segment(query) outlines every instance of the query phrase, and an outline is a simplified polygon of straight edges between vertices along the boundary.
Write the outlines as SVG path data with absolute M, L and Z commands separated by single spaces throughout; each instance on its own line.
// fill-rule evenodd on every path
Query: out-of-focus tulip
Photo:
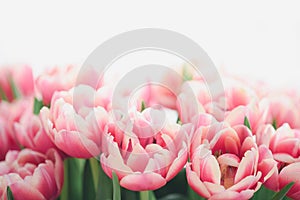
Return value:
M 277 163 L 277 167 L 275 173 L 271 177 L 265 184 L 265 186 L 275 191 L 279 191 L 287 184 L 291 182 L 295 183 L 287 195 L 288 196 L 294 199 L 299 199 L 300 197 L 300 141 L 300 130 L 291 129 L 289 125 L 285 124 L 276 130 L 274 129 L 272 125 L 268 124 L 269 125 L 262 126 L 258 131 L 256 137 L 258 145 L 264 145 L 269 148 L 272 153 L 272 157 Z
M 252 133 L 255 134 L 258 128 L 266 123 L 267 123 L 267 110 L 260 108 L 256 103 L 252 103 L 245 106 L 239 106 L 230 111 L 226 112 L 224 121 L 228 123 L 232 126 L 239 125 L 243 125 L 245 117 L 247 117 Z
M 192 67 L 188 65 L 181 65 L 183 66 L 175 67 L 170 71 L 171 69 L 165 71 L 162 75 L 161 81 L 159 85 L 155 84 L 147 84 L 144 90 L 142 91 L 139 99 L 145 101 L 148 107 L 159 104 L 160 105 L 167 108 L 172 109 L 176 109 L 176 106 L 177 96 L 180 90 L 181 86 L 185 81 L 189 81 L 194 79 L 195 77 L 196 79 L 196 74 Z
M 231 127 L 223 123 L 215 123 L 208 126 L 200 126 L 192 138 L 190 150 L 190 163 L 186 166 L 188 182 L 192 189 L 205 198 L 214 199 L 249 199 L 253 196 L 254 192 L 258 190 L 263 182 L 270 177 L 270 174 L 274 173 L 275 163 L 270 161 L 268 167 L 269 172 L 267 174 L 263 174 L 260 165 L 266 159 L 260 159 L 260 151 L 255 143 L 252 134 L 248 128 L 242 125 Z
M 22 115 L 18 122 L 14 123 L 14 135 L 16 140 L 18 144 L 22 145 L 22 146 L 42 153 L 46 153 L 50 148 L 54 148 L 55 146 L 45 131 L 40 120 L 39 116 L 33 114 L 33 110 L 30 106 L 29 109 L 27 108 Z
M 293 96 L 286 94 L 284 92 L 280 93 L 272 93 L 267 96 L 261 100 L 260 105 L 261 109 L 267 110 L 268 112 L 267 119 L 267 123 L 272 124 L 275 126 L 279 127 L 283 125 L 284 123 L 288 123 L 292 128 L 300 128 L 300 114 L 298 111 L 299 107 L 297 103 L 295 102 L 296 98 Z
M 12 101 L 14 99 L 18 97 L 15 96 L 17 92 L 19 94 L 17 95 L 26 96 L 32 96 L 34 93 L 34 81 L 31 67 L 27 66 L 28 65 L 25 65 L 21 66 L 13 66 L 1 67 L 0 70 L 0 100 L 5 98 L 2 97 L 6 97 L 8 101 Z
M 30 99 L 26 98 L 20 98 L 22 99 L 15 100 L 11 102 L 3 101 L 0 102 L 0 130 L 1 134 L 0 135 L 1 139 L 0 142 L 1 146 L 0 155 L 0 160 L 4 160 L 6 152 L 9 150 L 15 150 L 19 149 L 19 146 L 15 137 L 14 130 L 13 126 L 15 122 L 18 122 L 23 114 L 24 110 L 32 108 L 32 102 Z
M 103 152 L 100 157 L 103 169 L 108 176 L 112 177 L 112 171 L 116 173 L 120 181 L 120 185 L 128 189 L 136 191 L 150 190 L 154 190 L 163 186 L 175 176 L 184 166 L 187 160 L 187 144 L 186 133 L 178 124 L 165 121 L 163 110 L 151 108 L 147 108 L 141 112 L 130 110 L 130 118 L 123 118 L 122 115 L 116 117 L 117 122 L 109 124 L 108 133 L 104 135 L 103 146 Z
M 190 81 L 187 81 L 183 84 L 181 88 L 181 92 L 178 96 L 177 103 L 177 108 L 181 122 L 185 124 L 186 123 L 191 123 L 192 119 L 200 113 L 205 113 L 206 111 L 204 107 L 207 103 L 211 102 L 211 97 L 209 93 L 208 89 L 205 84 L 206 83 L 201 80 L 194 80 Z
M 57 152 L 53 149 L 49 150 L 46 155 L 27 149 L 20 151 L 9 151 L 6 156 L 5 161 L 0 162 L 0 198 L 6 200 L 7 196 L 6 190 L 8 185 L 13 193 L 14 199 L 18 200 L 29 199 L 56 199 L 59 195 L 61 191 L 63 183 L 63 162 L 61 158 Z
M 225 82 L 223 88 L 216 88 L 213 83 L 208 84 L 203 80 L 193 80 L 185 82 L 182 86 L 181 91 L 177 103 L 177 108 L 180 115 L 180 118 L 183 123 L 191 122 L 192 118 L 200 113 L 207 113 L 211 114 L 219 121 L 223 121 L 225 116 L 227 112 L 231 111 L 240 106 L 247 106 L 255 103 L 258 99 L 256 95 L 254 90 L 249 86 L 242 82 L 237 79 L 231 79 L 227 78 Z
M 68 90 L 75 86 L 77 75 L 79 69 L 77 67 L 70 65 L 69 65 L 65 67 L 54 67 L 50 69 L 49 69 L 43 74 L 39 76 L 36 80 L 36 87 L 39 93 L 41 93 L 42 98 L 45 105 L 49 105 L 51 101 L 51 99 L 55 91 L 61 91 Z
M 19 149 L 19 148 L 16 142 L 12 136 L 12 134 L 9 129 L 6 123 L 7 123 L 5 118 L 0 117 L 0 152 L 0 161 L 4 159 L 7 152 L 12 149 Z
M 41 120 L 46 132 L 56 146 L 61 150 L 70 156 L 78 158 L 89 158 L 98 155 L 100 151 L 101 136 L 108 119 L 106 109 L 109 109 L 110 96 L 103 91 L 107 88 L 101 88 L 97 91 L 86 85 L 80 85 L 68 91 L 55 92 L 51 102 L 50 110 L 46 107 L 42 108 L 40 114 Z

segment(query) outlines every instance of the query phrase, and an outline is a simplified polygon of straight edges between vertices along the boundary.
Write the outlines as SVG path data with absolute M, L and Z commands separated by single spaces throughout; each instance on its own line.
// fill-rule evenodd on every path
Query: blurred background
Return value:
M 81 65 L 92 51 L 103 42 L 117 34 L 134 29 L 150 27 L 169 29 L 183 34 L 195 41 L 205 50 L 215 63 L 219 70 L 244 76 L 248 78 L 261 79 L 278 86 L 290 85 L 296 87 L 300 86 L 300 20 L 299 3 L 295 1 L 287 1 L 280 3 L 269 1 L 244 2 L 236 1 L 191 1 L 178 3 L 173 1 L 160 1 L 142 2 L 137 0 L 124 2 L 110 1 L 103 2 L 89 1 L 82 2 L 64 1 L 53 1 L 49 2 L 31 1 L 21 2 L 9 1 L 0 3 L 0 64 L 28 64 L 32 66 L 35 74 L 41 73 L 44 69 L 55 65 L 62 66 L 69 64 Z M 135 66 L 146 63 L 152 62 L 168 65 L 178 65 L 183 62 L 174 56 L 155 52 L 145 52 L 127 56 L 114 64 L 117 69 Z

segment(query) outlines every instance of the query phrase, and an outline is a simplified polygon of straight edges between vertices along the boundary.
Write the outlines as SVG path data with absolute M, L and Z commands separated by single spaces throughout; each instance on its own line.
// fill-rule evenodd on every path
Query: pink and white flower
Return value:
M 16 140 L 18 144 L 22 145 L 22 146 L 42 153 L 46 153 L 50 148 L 55 148 L 55 146 L 45 131 L 43 126 L 38 115 L 34 115 L 33 112 L 33 108 L 28 106 L 18 121 L 14 123 L 14 135 Z
M 80 85 L 68 91 L 55 92 L 51 102 L 50 110 L 46 107 L 42 108 L 40 115 L 45 131 L 57 147 L 68 155 L 77 158 L 90 158 L 99 154 L 100 152 L 101 135 L 108 120 L 107 110 L 110 106 L 110 97 L 106 92 L 106 88 L 101 88 L 97 91 L 86 85 Z
M 163 186 L 175 176 L 184 166 L 187 160 L 187 144 L 186 133 L 178 124 L 167 121 L 162 125 L 162 115 L 161 110 L 156 110 L 152 108 L 146 108 L 143 112 L 131 111 L 129 119 L 125 118 L 121 115 L 117 117 L 117 122 L 109 124 L 108 131 L 103 142 L 103 152 L 101 156 L 101 164 L 106 174 L 111 177 L 114 170 L 120 181 L 120 185 L 130 190 L 138 191 L 149 190 L 154 190 Z
M 0 142 L 1 146 L 0 151 L 0 160 L 4 160 L 6 152 L 9 150 L 17 150 L 20 148 L 15 137 L 14 124 L 14 123 L 19 121 L 23 114 L 24 110 L 32 108 L 32 101 L 29 100 L 31 99 L 26 98 L 22 98 L 17 100 L 13 100 L 12 102 L 2 101 L 0 103 L 0 135 L 1 139 Z
M 300 130 L 291 129 L 289 125 L 285 124 L 276 130 L 274 128 L 272 125 L 268 124 L 269 125 L 262 126 L 258 131 L 256 137 L 257 142 L 259 145 L 263 145 L 269 148 L 272 154 L 268 156 L 276 161 L 277 165 L 275 172 L 271 177 L 265 184 L 265 186 L 275 191 L 279 191 L 287 184 L 291 182 L 295 183 L 287 195 L 288 196 L 294 199 L 300 199 L 300 175 Z
M 77 67 L 70 65 L 69 65 L 65 67 L 54 67 L 50 69 L 49 69 L 39 76 L 38 77 L 35 82 L 37 90 L 41 94 L 42 98 L 43 101 L 45 105 L 49 105 L 54 92 L 59 91 L 65 91 L 70 89 L 75 86 L 77 74 L 79 69 Z
M 267 123 L 275 125 L 278 127 L 282 126 L 284 123 L 288 123 L 292 128 L 300 128 L 300 114 L 298 110 L 299 106 L 297 105 L 300 105 L 296 102 L 297 98 L 296 97 L 291 95 L 284 92 L 280 92 L 282 93 L 271 93 L 269 94 L 264 98 L 260 101 L 260 108 L 268 111 L 267 116 Z
M 18 95 L 27 96 L 33 96 L 34 92 L 34 82 L 33 75 L 31 67 L 26 65 L 21 65 L 23 66 L 13 66 L 1 67 L 0 70 L 0 90 L 2 94 L 0 95 L 0 100 L 1 100 L 3 96 L 2 95 L 5 95 L 8 101 L 11 101 L 17 97 L 14 97 L 14 92 L 18 92 L 20 94 Z M 13 91 L 13 84 L 17 91 Z
M 205 198 L 214 199 L 250 199 L 253 195 L 260 187 L 263 182 L 274 172 L 275 163 L 269 162 L 267 166 L 269 171 L 267 174 L 263 174 L 260 167 L 264 165 L 260 165 L 263 160 L 260 157 L 260 151 L 253 138 L 252 134 L 248 128 L 242 125 L 231 127 L 224 123 L 215 123 L 208 126 L 200 126 L 196 131 L 191 141 L 190 154 L 190 163 L 186 166 L 188 182 L 192 189 Z
M 27 199 L 50 199 L 54 200 L 58 197 L 61 191 L 64 179 L 64 175 L 63 162 L 61 158 L 57 152 L 53 149 L 49 150 L 46 155 L 27 149 L 20 151 L 9 151 L 6 156 L 5 161 L 0 161 L 0 198 L 6 200 L 7 198 L 7 187 L 9 186 L 13 194 L 14 199 L 18 200 Z

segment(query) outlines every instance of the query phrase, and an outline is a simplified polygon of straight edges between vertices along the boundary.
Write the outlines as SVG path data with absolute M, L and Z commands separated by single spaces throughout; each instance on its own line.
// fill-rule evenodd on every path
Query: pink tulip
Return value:
M 190 153 L 190 163 L 186 166 L 188 182 L 192 189 L 201 196 L 210 199 L 250 199 L 253 195 L 260 187 L 262 183 L 274 173 L 275 163 L 260 156 L 260 152 L 267 148 L 260 150 L 257 146 L 249 129 L 242 125 L 231 127 L 224 123 L 215 123 L 208 126 L 201 126 L 197 128 L 191 142 Z M 265 167 L 268 171 L 269 170 L 267 174 L 262 172 Z M 267 165 L 260 164 L 262 163 L 267 163 Z
M 170 89 L 163 86 L 151 84 L 149 83 L 144 87 L 138 96 L 138 99 L 136 104 L 139 108 L 143 100 L 147 107 L 156 106 L 154 105 L 159 105 L 163 106 L 167 108 L 174 109 L 176 108 L 176 96 Z
M 19 121 L 14 123 L 14 134 L 18 144 L 22 145 L 22 146 L 42 153 L 46 153 L 50 148 L 55 148 L 55 146 L 51 140 L 46 133 L 42 124 L 40 120 L 39 116 L 33 114 L 33 108 L 29 106 L 24 112 L 19 120 Z
M 258 128 L 266 123 L 267 123 L 267 117 L 268 111 L 261 108 L 256 103 L 252 103 L 245 106 L 239 106 L 230 111 L 225 112 L 225 118 L 224 120 L 232 126 L 239 125 L 243 125 L 245 117 L 247 117 L 248 121 L 249 121 L 251 130 L 253 134 L 256 134 Z
M 54 200 L 58 197 L 60 193 L 62 188 L 64 175 L 63 174 L 63 162 L 61 158 L 57 152 L 53 149 L 49 150 L 46 155 L 27 149 L 20 151 L 9 151 L 6 156 L 5 161 L 0 162 L 0 198 L 6 200 L 7 196 L 6 190 L 9 185 L 15 200 L 29 199 L 50 199 Z
M 39 76 L 36 80 L 36 87 L 37 89 L 41 94 L 44 104 L 49 105 L 51 101 L 51 99 L 55 91 L 61 91 L 68 90 L 75 86 L 76 78 L 77 78 L 78 68 L 71 65 L 69 65 L 65 67 L 54 67 L 50 69 L 49 69 L 43 74 Z
M 204 106 L 211 102 L 212 102 L 211 96 L 206 85 L 204 81 L 200 80 L 193 80 L 191 81 L 187 81 L 183 84 L 181 88 L 181 92 L 178 96 L 177 103 L 177 108 L 181 122 L 185 123 L 189 123 L 192 121 L 193 117 L 197 116 L 200 113 L 206 113 Z
M 292 128 L 300 128 L 300 114 L 298 111 L 299 103 L 295 102 L 296 98 L 295 97 L 288 94 L 283 93 L 272 93 L 267 96 L 261 100 L 260 104 L 261 108 L 268 111 L 267 119 L 267 123 L 272 124 L 276 124 L 277 128 L 283 125 L 284 123 L 288 123 Z
M 109 124 L 108 133 L 104 135 L 103 146 L 103 152 L 100 157 L 103 169 L 108 176 L 112 177 L 112 171 L 116 173 L 120 181 L 120 185 L 130 190 L 137 191 L 150 190 L 154 190 L 163 186 L 175 176 L 184 166 L 187 160 L 187 147 L 186 132 L 178 124 L 165 121 L 163 111 L 152 108 L 146 108 L 142 113 L 132 109 L 128 118 L 124 118 L 124 115 L 116 115 L 117 122 Z
M 144 101 L 145 101 L 147 106 L 150 107 L 157 104 L 170 109 L 176 109 L 176 106 L 177 96 L 180 90 L 181 85 L 186 81 L 188 81 L 192 80 L 196 78 L 196 75 L 195 70 L 192 69 L 191 66 L 186 65 L 182 65 L 182 66 L 172 68 L 172 73 L 168 70 L 164 73 L 162 75 L 161 81 L 159 85 L 155 84 L 148 84 L 142 92 L 140 98 L 138 98 Z
M 277 167 L 275 173 L 271 177 L 265 184 L 265 186 L 275 191 L 279 191 L 287 184 L 291 182 L 295 183 L 287 195 L 288 196 L 294 199 L 300 199 L 300 193 L 299 191 L 300 187 L 300 150 L 300 130 L 291 129 L 289 125 L 285 124 L 276 130 L 272 127 L 270 124 L 263 126 L 258 130 L 256 137 L 258 145 L 264 145 L 269 148 L 272 153 L 271 157 L 277 162 Z
M 80 158 L 89 158 L 98 155 L 100 152 L 101 135 L 107 122 L 107 113 L 105 109 L 109 109 L 109 96 L 104 92 L 105 88 L 101 88 L 97 91 L 86 85 L 80 85 L 68 91 L 63 91 L 54 93 L 51 103 L 50 110 L 46 107 L 42 108 L 40 115 L 42 123 L 46 132 L 55 145 L 61 150 L 70 156 Z
M 6 97 L 7 97 L 8 101 L 12 101 L 14 99 L 12 87 L 12 84 L 14 84 L 18 92 L 23 96 L 32 96 L 34 93 L 34 81 L 33 77 L 32 70 L 29 66 L 25 65 L 21 66 L 12 66 L 4 67 L 0 68 L 0 90 L 2 90 Z M 1 95 L 0 99 L 2 99 Z
M 177 108 L 180 115 L 180 118 L 183 123 L 191 122 L 192 118 L 200 113 L 207 113 L 211 114 L 219 121 L 223 121 L 225 116 L 227 112 L 231 111 L 240 106 L 247 106 L 255 103 L 258 99 L 254 90 L 249 86 L 245 83 L 237 79 L 230 78 L 232 79 L 226 78 L 224 84 L 224 88 L 215 88 L 212 82 L 209 86 L 204 80 L 193 80 L 185 82 L 182 86 L 180 95 L 179 95 L 177 103 Z
M 6 152 L 9 150 L 15 150 L 19 149 L 19 146 L 16 140 L 13 126 L 16 121 L 17 123 L 23 114 L 23 111 L 29 108 L 32 108 L 32 101 L 29 100 L 31 99 L 26 98 L 22 98 L 22 99 L 11 101 L 13 102 L 8 102 L 4 101 L 0 102 L 0 133 L 1 131 L 0 138 L 1 136 L 0 144 L 1 148 L 0 149 L 0 160 L 4 160 Z
M 0 153 L 0 161 L 4 159 L 7 152 L 12 149 L 19 149 L 19 147 L 16 142 L 12 136 L 11 130 L 9 130 L 9 128 L 6 123 L 6 119 L 0 117 Z

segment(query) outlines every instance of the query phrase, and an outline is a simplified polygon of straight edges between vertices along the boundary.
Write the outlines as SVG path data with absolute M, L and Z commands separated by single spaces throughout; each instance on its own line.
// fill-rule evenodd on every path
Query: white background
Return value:
M 53 1 L 46 3 L 38 1 L 14 2 L 0 2 L 0 64 L 9 64 L 24 63 L 32 65 L 36 73 L 40 73 L 45 68 L 55 65 L 82 64 L 89 54 L 104 41 L 120 33 L 139 28 L 151 27 L 169 29 L 183 34 L 200 44 L 213 60 L 219 69 L 224 69 L 229 72 L 262 79 L 276 85 L 285 85 L 300 86 L 300 7 L 296 1 L 266 2 L 215 1 L 211 3 L 198 1 L 183 1 L 179 3 L 172 1 L 151 1 L 146 2 L 136 1 L 111 1 L 103 3 L 99 3 L 88 1 L 78 3 L 71 1 Z M 171 64 L 177 64 L 174 59 Z

